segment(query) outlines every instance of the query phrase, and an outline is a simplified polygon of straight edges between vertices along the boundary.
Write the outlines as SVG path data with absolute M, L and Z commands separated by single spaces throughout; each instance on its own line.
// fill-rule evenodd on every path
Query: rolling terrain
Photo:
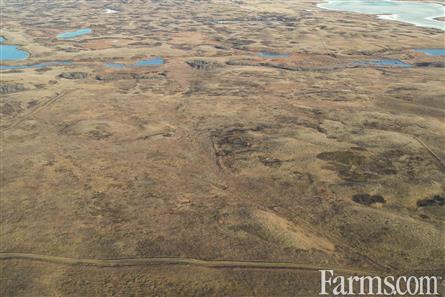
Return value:
M 28 60 L 6 63 L 11 66 L 69 60 L 70 64 L 21 69 L 1 70 L 0 272 L 2 296 L 297 296 L 306 297 L 319 296 L 319 268 L 338 269 L 339 273 L 417 274 L 445 275 L 445 98 L 443 57 L 429 56 L 412 50 L 418 48 L 444 48 L 444 32 L 360 14 L 323 10 L 313 1 L 280 0 L 168 1 L 7 1 L 2 3 L 2 33 L 8 41 L 31 53 Z M 383 59 L 398 59 L 413 67 L 380 67 L 359 62 Z M 92 33 L 72 39 L 57 39 L 58 33 L 91 27 Z M 134 67 L 138 60 L 160 57 L 166 62 L 159 66 Z M 289 57 L 268 58 L 260 56 L 260 52 L 283 53 Z M 108 67 L 106 63 L 120 63 L 124 67 Z

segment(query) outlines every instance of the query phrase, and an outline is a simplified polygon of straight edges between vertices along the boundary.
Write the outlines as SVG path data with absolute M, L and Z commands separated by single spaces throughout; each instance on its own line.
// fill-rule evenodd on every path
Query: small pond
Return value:
M 27 65 L 16 65 L 12 66 L 0 65 L 0 70 L 8 70 L 23 69 L 42 68 L 54 66 L 65 65 L 70 65 L 73 63 L 70 61 L 54 61 L 50 62 L 46 62 L 37 64 Z
M 105 63 L 105 66 L 110 68 L 121 69 L 125 67 L 127 65 L 120 63 Z
M 57 36 L 58 39 L 70 39 L 78 37 L 84 35 L 89 34 L 93 32 L 92 29 L 88 28 L 85 28 L 81 29 L 74 31 L 65 32 L 58 35 Z
M 6 61 L 15 61 L 27 59 L 29 57 L 29 53 L 25 52 L 27 51 L 20 50 L 17 46 L 13 45 L 8 45 L 0 44 L 0 60 L 1 62 Z M 0 37 L 0 43 L 2 43 L 6 41 L 5 37 Z
M 141 60 L 135 63 L 134 66 L 142 67 L 143 66 L 159 66 L 164 64 L 164 59 L 161 57 L 156 57 L 149 59 L 145 60 Z
M 445 56 L 445 48 L 433 48 L 427 49 L 429 48 L 426 48 L 422 49 L 414 49 L 415 51 L 423 53 L 430 56 Z
M 269 52 L 262 52 L 258 53 L 259 58 L 260 57 L 267 58 L 285 58 L 289 57 L 289 54 L 284 54 Z
M 154 66 L 160 66 L 164 64 L 165 64 L 165 60 L 161 57 L 153 57 L 153 58 L 142 60 L 140 60 L 133 64 L 114 63 L 110 62 L 105 64 L 106 67 L 117 69 L 121 69 L 127 67 L 135 67 Z
M 365 66 L 385 67 L 411 67 L 413 66 L 402 61 L 393 59 L 381 59 L 383 60 L 378 60 L 362 61 L 354 63 L 354 65 Z

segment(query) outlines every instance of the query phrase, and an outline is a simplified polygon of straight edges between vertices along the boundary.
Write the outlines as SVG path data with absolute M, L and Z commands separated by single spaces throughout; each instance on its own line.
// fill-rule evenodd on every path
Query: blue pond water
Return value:
M 154 58 L 143 60 L 137 61 L 136 63 L 128 65 L 127 64 L 119 63 L 106 63 L 105 66 L 110 68 L 121 69 L 127 67 L 135 67 L 154 66 L 159 66 L 164 64 L 165 60 L 161 57 L 154 57 Z
M 41 68 L 53 66 L 66 65 L 70 65 L 73 63 L 70 61 L 53 61 L 51 62 L 46 62 L 37 64 L 27 65 L 16 65 L 12 66 L 0 65 L 0 70 L 7 70 L 24 69 L 37 68 Z
M 110 68 L 121 69 L 125 67 L 127 65 L 120 63 L 106 63 L 105 66 Z
M 354 65 L 368 66 L 383 67 L 412 67 L 412 65 L 406 63 L 399 60 L 385 59 L 383 59 L 381 60 L 363 61 L 354 63 Z
M 161 57 L 156 57 L 149 59 L 145 60 L 141 60 L 135 63 L 134 66 L 159 66 L 164 64 L 164 59 Z
M 62 39 L 71 39 L 80 36 L 92 33 L 92 29 L 88 28 L 84 28 L 82 29 L 81 29 L 74 31 L 65 32 L 58 35 L 57 34 L 57 38 Z
M 12 61 L 23 60 L 29 57 L 29 55 L 26 51 L 20 50 L 17 46 L 13 45 L 6 45 L 0 44 L 0 62 L 7 61 Z M 0 37 L 0 43 L 2 43 L 6 40 L 4 37 Z
M 427 55 L 434 56 L 445 56 L 445 48 L 436 48 L 432 49 L 415 49 L 415 51 L 423 53 Z
M 353 12 L 379 15 L 379 18 L 404 22 L 418 26 L 445 30 L 445 22 L 433 19 L 435 18 L 445 16 L 445 10 L 442 4 L 422 2 L 404 1 L 382 0 L 329 0 L 325 3 L 318 4 L 318 7 L 331 10 Z
M 289 54 L 282 54 L 270 52 L 260 52 L 259 54 L 258 52 L 258 56 L 265 58 L 285 58 L 289 57 Z

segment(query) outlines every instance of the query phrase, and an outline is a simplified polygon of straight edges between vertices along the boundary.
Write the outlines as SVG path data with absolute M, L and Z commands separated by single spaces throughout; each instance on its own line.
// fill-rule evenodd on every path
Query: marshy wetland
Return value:
M 14 1 L 4 0 L 2 25 L 3 45 L 11 45 L 30 54 L 23 60 L 2 60 L 0 89 L 1 137 L 0 286 L 5 296 L 204 296 L 318 296 L 320 280 L 319 268 L 339 270 L 347 274 L 415 275 L 444 275 L 445 259 L 444 235 L 445 205 L 445 127 L 443 29 L 383 19 L 375 15 L 320 8 L 322 1 L 265 0 L 181 1 Z M 61 39 L 59 34 L 89 28 L 92 32 Z M 116 258 L 138 265 L 109 265 Z

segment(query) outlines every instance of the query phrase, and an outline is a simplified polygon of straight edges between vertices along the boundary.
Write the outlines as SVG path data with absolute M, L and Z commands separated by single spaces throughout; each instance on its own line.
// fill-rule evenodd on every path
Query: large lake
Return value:
M 412 24 L 418 26 L 445 30 L 445 22 L 433 19 L 435 18 L 445 16 L 445 8 L 441 4 L 421 2 L 400 1 L 384 0 L 377 1 L 375 0 L 328 0 L 327 2 L 318 4 L 318 7 L 331 10 L 353 12 L 379 15 L 379 18 L 399 21 Z

